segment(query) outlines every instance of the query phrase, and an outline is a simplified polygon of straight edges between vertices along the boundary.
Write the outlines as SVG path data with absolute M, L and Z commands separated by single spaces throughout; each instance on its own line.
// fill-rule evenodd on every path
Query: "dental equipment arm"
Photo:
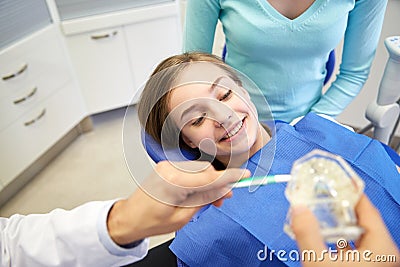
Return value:
M 376 102 L 371 102 L 368 106 L 366 112 L 366 118 L 371 121 L 371 122 L 374 127 L 374 138 L 386 144 L 389 144 L 392 131 L 393 131 L 400 111 L 399 103 L 400 95 L 400 36 L 393 36 L 385 39 L 385 45 L 388 51 L 389 56 L 380 85 Z

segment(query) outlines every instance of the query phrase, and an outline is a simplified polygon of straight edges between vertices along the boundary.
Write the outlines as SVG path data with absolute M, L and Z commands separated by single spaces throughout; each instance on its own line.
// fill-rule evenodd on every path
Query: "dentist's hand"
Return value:
M 209 163 L 201 162 L 188 162 L 172 163 L 164 161 L 157 164 L 152 174 L 145 180 L 140 189 L 136 190 L 128 199 L 122 200 L 115 203 L 109 214 L 107 226 L 111 237 L 117 244 L 124 245 L 143 238 L 175 231 L 183 227 L 200 208 L 205 205 L 211 203 L 218 206 L 222 205 L 223 199 L 231 196 L 231 184 L 242 178 L 249 177 L 251 173 L 247 170 L 239 169 L 230 169 L 223 171 L 216 171 Z
M 359 224 L 365 231 L 356 243 L 356 248 L 360 253 L 360 262 L 352 261 L 351 253 L 348 261 L 342 260 L 332 261 L 326 253 L 323 261 L 307 262 L 303 262 L 303 267 L 320 266 L 400 266 L 400 255 L 399 250 L 394 242 L 383 221 L 378 211 L 364 194 L 360 200 L 355 209 Z M 322 251 L 327 249 L 319 230 L 319 224 L 316 218 L 310 210 L 304 206 L 292 207 L 292 228 L 296 238 L 299 247 L 301 251 L 308 250 L 314 250 L 318 255 L 322 255 Z M 386 256 L 391 255 L 395 256 L 396 262 L 385 262 L 379 261 L 378 257 L 383 255 Z M 363 258 L 363 252 L 368 250 L 372 253 L 366 253 L 367 257 Z M 352 248 L 346 247 L 343 252 L 344 253 Z

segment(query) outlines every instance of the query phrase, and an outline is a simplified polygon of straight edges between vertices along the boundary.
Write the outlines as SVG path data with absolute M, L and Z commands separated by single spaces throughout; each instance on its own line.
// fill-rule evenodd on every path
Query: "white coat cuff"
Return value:
M 100 241 L 110 254 L 117 256 L 132 256 L 140 258 L 144 258 L 147 254 L 148 249 L 149 245 L 149 239 L 147 238 L 142 241 L 138 246 L 131 248 L 124 248 L 115 243 L 111 238 L 108 232 L 107 225 L 107 219 L 109 212 L 111 208 L 117 200 L 113 200 L 115 201 L 110 201 L 106 203 L 100 213 L 97 224 L 97 228 Z

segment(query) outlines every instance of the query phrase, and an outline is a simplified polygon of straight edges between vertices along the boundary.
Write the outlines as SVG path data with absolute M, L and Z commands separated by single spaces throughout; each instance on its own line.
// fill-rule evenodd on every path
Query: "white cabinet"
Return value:
M 65 54 L 59 35 L 54 26 L 48 26 L 43 30 L 39 31 L 23 41 L 7 49 L 3 50 L 0 54 L 0 73 L 1 77 L 0 82 L 0 120 L 0 131 L 12 123 L 31 108 L 47 97 L 71 79 L 69 66 L 65 62 Z
M 170 17 L 165 17 L 147 21 L 140 22 L 124 26 L 124 30 L 127 46 L 129 49 L 129 59 L 132 69 L 133 80 L 135 81 L 135 89 L 140 90 L 154 69 L 161 61 L 163 59 L 171 55 L 180 53 L 181 46 L 180 43 L 181 38 L 179 21 L 175 15 Z M 133 101 L 136 102 L 137 98 Z
M 50 25 L 18 41 L 0 51 L 0 165 L 0 184 L 5 187 L 74 127 L 86 116 L 85 106 L 77 83 L 74 77 L 60 31 L 56 26 Z
M 5 186 L 9 183 L 23 171 L 27 167 L 38 158 L 58 141 L 70 130 L 82 120 L 84 111 L 82 103 L 79 99 L 79 90 L 74 83 L 67 83 L 60 88 L 52 95 L 39 103 L 11 125 L 4 130 L 0 132 L 0 159 L 2 166 L 0 173 L 0 182 Z
M 85 11 L 81 14 L 91 14 L 81 18 L 79 5 L 73 5 L 72 11 L 59 15 L 57 10 L 62 4 L 71 8 L 72 1 L 58 0 L 58 7 L 55 0 L 37 0 L 34 5 L 28 1 L 18 0 L 5 0 L 1 9 L 0 26 L 0 205 L 26 182 L 32 168 L 36 168 L 35 163 L 49 153 L 57 143 L 88 115 L 128 105 L 135 94 L 157 64 L 163 59 L 173 54 L 181 53 L 181 28 L 178 3 L 174 0 L 141 0 L 132 6 L 133 2 L 124 0 L 108 1 L 80 0 L 90 8 L 100 3 L 106 3 L 104 8 L 93 13 Z
M 181 47 L 181 29 L 178 4 L 174 0 L 165 3 L 80 18 L 60 21 L 64 33 L 73 63 L 90 114 L 109 110 L 131 104 L 134 96 L 140 93 L 139 89 L 157 64 L 163 59 L 171 55 L 180 53 Z
M 123 27 L 116 27 L 92 32 L 68 36 L 68 45 L 81 88 L 90 113 L 95 113 L 119 107 L 128 105 L 130 98 L 135 87 L 128 59 L 129 57 L 124 38 Z

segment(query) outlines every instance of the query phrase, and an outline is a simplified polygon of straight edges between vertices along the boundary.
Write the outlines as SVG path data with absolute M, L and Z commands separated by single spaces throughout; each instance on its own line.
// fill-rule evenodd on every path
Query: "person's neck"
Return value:
M 237 168 L 241 166 L 258 151 L 262 148 L 270 141 L 271 137 L 261 124 L 259 124 L 259 128 L 257 136 L 255 143 L 251 146 L 250 150 L 244 153 L 233 156 L 227 156 L 217 157 L 218 160 L 227 168 Z

